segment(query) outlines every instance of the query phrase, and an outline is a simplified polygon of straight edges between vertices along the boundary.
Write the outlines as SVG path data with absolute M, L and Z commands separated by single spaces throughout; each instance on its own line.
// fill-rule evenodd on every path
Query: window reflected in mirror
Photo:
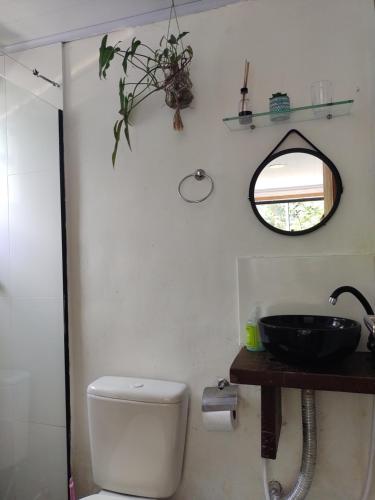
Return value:
M 252 181 L 254 193 L 250 193 L 250 200 L 258 218 L 279 232 L 292 233 L 308 232 L 313 228 L 322 224 L 331 213 L 341 194 L 341 181 L 337 170 L 329 160 L 309 150 L 285 150 L 290 152 L 273 154 L 256 173 L 256 181 Z

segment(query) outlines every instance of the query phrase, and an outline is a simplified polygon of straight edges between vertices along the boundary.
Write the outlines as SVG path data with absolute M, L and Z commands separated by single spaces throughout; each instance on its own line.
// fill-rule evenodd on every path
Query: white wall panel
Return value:
M 195 51 L 191 71 L 194 95 L 192 109 L 183 110 L 184 132 L 176 133 L 171 126 L 173 112 L 165 106 L 161 93 L 142 103 L 131 127 L 132 153 L 122 141 L 115 170 L 110 164 L 113 145 L 112 127 L 119 109 L 117 85 L 120 69 L 110 70 L 107 82 L 97 79 L 97 57 L 100 37 L 65 45 L 65 138 L 68 185 L 68 213 L 74 414 L 74 470 L 82 496 L 94 490 L 90 468 L 85 391 L 87 384 L 100 375 L 139 375 L 187 381 L 191 390 L 191 406 L 183 480 L 174 500 L 257 500 L 263 498 L 260 457 L 259 388 L 241 389 L 240 425 L 234 433 L 208 433 L 203 429 L 200 408 L 203 387 L 214 383 L 217 376 L 228 374 L 229 366 L 238 350 L 237 256 L 295 256 L 375 253 L 375 186 L 373 146 L 373 64 L 374 10 L 372 0 L 262 0 L 237 4 L 181 19 L 181 28 L 190 32 L 188 39 Z M 355 98 L 352 115 L 335 120 L 298 123 L 298 128 L 338 166 L 345 187 L 339 209 L 324 228 L 302 237 L 287 237 L 273 233 L 260 224 L 252 212 L 247 197 L 252 173 L 291 126 L 287 124 L 233 134 L 222 124 L 222 117 L 236 114 L 245 57 L 251 62 L 249 88 L 253 111 L 266 111 L 272 91 L 287 91 L 296 106 L 310 103 L 310 83 L 322 78 L 333 81 L 335 99 Z M 364 478 L 369 436 L 369 405 L 366 396 L 318 394 L 321 432 L 318 472 L 308 500 L 346 500 L 357 498 Z M 300 463 L 300 417 L 298 393 L 286 391 L 282 451 L 273 471 L 286 484 L 292 483 Z M 178 181 L 199 167 L 205 169 L 215 180 L 215 192 L 206 202 L 196 206 L 184 203 L 177 194 Z M 155 46 L 167 28 L 167 22 L 115 32 L 110 39 L 130 41 L 134 35 Z M 366 291 L 369 278 L 356 284 L 362 288 Z

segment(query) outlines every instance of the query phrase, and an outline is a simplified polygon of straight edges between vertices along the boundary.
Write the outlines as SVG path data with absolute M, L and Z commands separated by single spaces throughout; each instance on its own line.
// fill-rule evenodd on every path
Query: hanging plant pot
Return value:
M 121 40 L 113 46 L 107 45 L 107 34 L 103 37 L 99 52 L 99 78 L 106 78 L 108 69 L 115 56 L 122 58 L 123 77 L 119 79 L 120 117 L 115 123 L 114 128 L 115 147 L 112 156 L 112 163 L 115 165 L 119 141 L 123 133 L 131 150 L 130 133 L 129 129 L 133 110 L 150 95 L 161 90 L 165 91 L 165 101 L 168 106 L 175 110 L 173 121 L 173 128 L 179 131 L 183 129 L 183 124 L 180 111 L 189 106 L 193 99 L 192 86 L 189 68 L 194 53 L 190 45 L 184 47 L 183 40 L 189 32 L 179 32 L 177 18 L 173 0 L 172 0 L 168 30 L 167 36 L 163 36 L 157 49 L 152 48 L 134 37 L 130 46 L 125 50 L 121 48 Z M 168 34 L 173 11 L 174 13 L 178 30 L 178 35 Z M 138 81 L 134 81 L 128 77 L 131 69 L 136 69 Z
M 168 83 L 165 89 L 165 102 L 170 108 L 176 110 L 173 119 L 173 126 L 175 130 L 183 130 L 183 123 L 181 117 L 180 110 L 189 107 L 194 97 L 192 91 L 191 92 L 192 84 L 189 72 L 186 68 L 185 70 L 177 71 L 170 79 L 170 83 Z

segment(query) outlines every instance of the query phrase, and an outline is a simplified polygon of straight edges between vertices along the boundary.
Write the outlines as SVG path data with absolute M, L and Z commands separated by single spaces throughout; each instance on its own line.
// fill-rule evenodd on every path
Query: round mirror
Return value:
M 279 233 L 289 235 L 300 235 L 316 230 L 328 221 L 335 211 L 339 203 L 342 191 L 342 182 L 338 171 L 334 164 L 319 151 L 302 148 L 291 148 L 270 155 L 257 169 L 251 181 L 249 193 L 249 200 L 256 216 L 268 228 Z

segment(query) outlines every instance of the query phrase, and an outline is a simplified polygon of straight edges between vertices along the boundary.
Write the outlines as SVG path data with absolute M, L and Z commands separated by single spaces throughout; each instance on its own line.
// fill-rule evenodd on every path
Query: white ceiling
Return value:
M 11 52 L 62 41 L 68 41 L 88 36 L 92 36 L 124 27 L 145 24 L 168 18 L 171 1 L 167 0 L 0 0 L 0 45 L 3 50 Z M 179 15 L 215 8 L 226 4 L 233 3 L 240 0 L 174 0 Z

